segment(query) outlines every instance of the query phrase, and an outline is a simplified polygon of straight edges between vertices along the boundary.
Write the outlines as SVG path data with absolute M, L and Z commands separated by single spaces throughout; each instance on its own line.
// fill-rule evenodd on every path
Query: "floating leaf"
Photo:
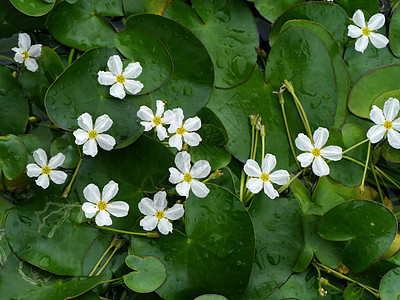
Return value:
M 44 15 L 48 13 L 53 7 L 55 3 L 55 1 L 51 2 L 50 3 L 42 0 L 31 0 L 27 2 L 23 0 L 10 0 L 13 5 L 19 10 L 23 13 L 30 16 L 35 16 L 35 17 Z
M 53 156 L 57 155 L 58 153 L 62 153 L 65 157 L 64 163 L 63 163 L 62 167 L 67 168 L 72 168 L 76 167 L 80 158 L 80 153 L 79 155 L 78 146 L 74 143 L 75 139 L 71 133 L 68 133 L 65 138 L 61 138 L 61 137 L 56 139 L 51 143 L 50 150 L 50 155 Z
M 123 0 L 125 15 L 128 16 L 143 13 L 148 13 L 162 15 L 165 9 L 171 1 L 172 0 L 137 0 L 133 1 L 129 0 Z
M 358 283 L 353 283 L 346 287 L 346 288 L 343 294 L 344 299 L 347 300 L 358 300 L 362 297 L 364 290 L 362 287 L 360 287 Z
M 351 18 L 356 11 L 356 10 L 360 9 L 367 12 L 371 15 L 375 14 L 379 12 L 379 1 L 375 0 L 337 0 L 336 3 L 345 9 L 347 13 Z
M 383 300 L 387 300 L 398 299 L 400 295 L 400 268 L 395 268 L 387 273 L 382 279 L 380 283 L 379 290 L 381 299 Z
M 269 21 L 272 23 L 274 23 L 278 17 L 288 9 L 296 4 L 303 2 L 302 0 L 285 0 L 281 1 L 269 0 L 250 0 L 255 3 L 255 6 L 259 13 Z
M 400 45 L 399 41 L 400 35 L 400 9 L 397 7 L 393 12 L 391 17 L 388 37 L 390 42 L 389 43 L 390 48 L 394 55 L 398 57 L 400 57 Z
M 0 169 L 7 179 L 11 180 L 16 178 L 21 175 L 24 171 L 26 165 L 27 155 L 25 147 L 23 143 L 17 136 L 11 135 L 5 136 L 0 136 Z
M 195 298 L 194 300 L 227 300 L 227 298 L 224 298 L 226 297 L 220 295 L 216 295 L 206 294 L 207 295 L 203 295 Z

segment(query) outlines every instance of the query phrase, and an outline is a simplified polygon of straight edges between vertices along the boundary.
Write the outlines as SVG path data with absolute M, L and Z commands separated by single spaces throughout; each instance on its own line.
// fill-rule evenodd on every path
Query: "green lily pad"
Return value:
M 259 13 L 269 21 L 272 23 L 274 23 L 278 17 L 288 9 L 296 4 L 302 3 L 304 1 L 300 0 L 285 0 L 281 1 L 267 0 L 250 0 L 250 1 L 255 3 L 255 6 Z
M 160 260 L 155 257 L 150 256 L 142 258 L 133 255 L 129 255 L 126 259 L 126 263 L 129 267 L 135 271 L 128 274 L 124 277 L 124 281 L 127 286 L 131 289 L 137 292 L 142 293 L 149 293 L 159 288 L 163 284 L 165 280 L 167 275 L 165 266 Z
M 385 142 L 382 147 L 382 151 L 381 153 L 385 160 L 395 163 L 400 163 L 400 150 L 394 148 L 389 145 L 388 142 Z
M 109 57 L 117 53 L 113 49 L 99 48 L 88 51 L 83 55 L 63 73 L 57 79 L 48 90 L 45 100 L 45 106 L 50 119 L 61 128 L 67 130 L 73 130 L 78 128 L 77 118 L 82 114 L 87 112 L 93 116 L 93 123 L 99 115 L 107 114 L 113 120 L 113 124 L 107 133 L 114 137 L 118 144 L 133 135 L 139 130 L 141 126 L 136 115 L 138 108 L 130 101 L 138 96 L 127 96 L 122 100 L 108 95 L 110 86 L 103 86 L 98 83 L 97 72 L 106 69 L 106 65 Z
M 26 164 L 27 156 L 26 149 L 23 143 L 17 136 L 11 135 L 5 136 L 0 136 L 0 169 L 7 179 L 11 180 L 16 178 L 20 176 L 24 172 Z
M 9 2 L 8 0 L 0 0 L 0 22 L 2 22 L 6 16 L 8 12 Z
M 7 240 L 5 236 L 5 230 L 4 226 L 1 226 L 0 229 L 0 269 L 3 267 L 8 258 L 12 253 L 12 251 L 9 246 Z M 0 203 L 1 206 L 0 209 L 3 209 L 3 195 L 0 193 L 0 200 L 2 203 Z M 4 220 L 1 220 L 1 224 L 3 221 Z M 2 218 L 1 215 L 0 218 Z
M 286 195 L 272 200 L 262 192 L 254 197 L 249 211 L 254 225 L 256 237 L 256 248 L 252 274 L 245 294 L 243 299 L 263 299 L 279 286 L 285 282 L 292 272 L 298 259 L 303 243 L 303 233 L 301 221 L 301 210 L 299 205 L 293 194 Z
M 353 283 L 349 285 L 348 285 L 345 290 L 343 294 L 344 299 L 347 300 L 358 300 L 362 297 L 364 290 L 358 283 Z
M 168 81 L 172 74 L 173 70 L 173 64 L 170 55 L 163 44 L 155 37 L 153 35 L 141 30 L 131 29 L 127 29 L 119 32 L 115 37 L 115 42 L 118 49 L 124 56 L 133 61 L 140 61 L 143 70 L 140 76 L 140 80 L 144 85 L 144 87 L 140 94 L 144 94 L 156 89 Z
M 65 157 L 64 163 L 63 163 L 62 167 L 71 169 L 77 166 L 80 156 L 78 148 L 79 147 L 75 144 L 73 135 L 70 133 L 68 134 L 67 134 L 65 138 L 59 137 L 61 138 L 56 138 L 51 144 L 50 148 L 50 152 L 51 156 L 54 156 L 58 154 L 58 153 L 62 153 Z
M 389 43 L 390 48 L 394 55 L 398 57 L 400 57 L 400 45 L 399 41 L 400 35 L 400 9 L 397 7 L 392 14 L 390 22 L 389 33 L 388 37 L 390 42 Z
M 1 108 L 0 113 L 0 135 L 13 134 L 24 134 L 28 120 L 28 105 L 27 103 L 20 85 L 4 66 L 0 66 L 0 104 Z
M 206 49 L 199 40 L 189 29 L 174 21 L 160 16 L 148 14 L 131 16 L 125 23 L 125 28 L 134 28 L 143 30 L 154 35 L 164 44 L 172 59 L 174 67 L 174 71 L 169 81 L 160 88 L 152 92 L 152 99 L 166 99 L 169 109 L 178 107 L 182 108 L 186 117 L 194 114 L 200 110 L 208 101 L 213 83 L 214 77 L 213 67 L 211 59 Z M 196 53 L 195 57 L 192 53 Z
M 115 47 L 114 42 L 115 31 L 112 27 L 102 16 L 123 16 L 122 1 L 105 0 L 99 1 L 79 1 L 73 5 L 66 2 L 59 3 L 55 9 L 49 15 L 47 21 L 48 29 L 55 39 L 68 46 L 84 51 L 88 50 L 95 47 L 107 47 L 111 48 Z
M 44 15 L 46 14 L 54 7 L 55 1 L 51 3 L 41 0 L 31 0 L 27 2 L 23 0 L 10 0 L 11 2 L 14 6 L 16 8 L 23 13 L 30 16 L 35 16 L 35 17 Z
M 226 297 L 220 295 L 216 295 L 206 294 L 207 295 L 203 295 L 195 298 L 194 300 L 227 300 L 227 298 L 224 298 Z
M 379 0 L 337 0 L 336 3 L 345 9 L 345 10 L 349 16 L 351 18 L 356 11 L 356 10 L 360 9 L 364 11 L 366 11 L 371 15 L 375 14 L 379 12 Z
M 2 225 L 6 215 L 7 211 L 14 206 L 13 201 L 12 203 L 12 198 L 9 196 L 0 191 L 0 247 L 1 249 L 2 247 L 1 242 L 3 237 L 5 239 L 4 234 L 5 236 L 5 231 L 1 226 Z M 3 252 L 0 248 L 0 264 L 1 266 L 2 259 L 2 255 L 4 251 Z M 5 255 L 3 255 L 3 260 L 5 257 Z M 5 244 L 7 244 L 6 241 Z
M 380 295 L 382 300 L 387 300 L 398 299 L 400 295 L 400 268 L 395 268 L 387 273 L 382 279 L 380 283 L 379 289 Z
M 207 293 L 211 294 L 215 293 L 231 299 L 240 299 L 245 291 L 250 275 L 253 261 L 254 249 L 254 239 L 253 226 L 249 215 L 239 199 L 233 194 L 223 188 L 208 183 L 210 192 L 206 198 L 198 198 L 191 193 L 186 202 L 185 220 L 186 228 L 186 235 L 176 230 L 171 234 L 155 239 L 148 239 L 133 237 L 131 246 L 135 255 L 151 255 L 157 257 L 167 267 L 167 278 L 163 285 L 156 292 L 165 299 L 191 299 Z
M 342 256 L 343 263 L 354 272 L 361 272 L 376 262 L 391 244 L 395 236 L 397 229 L 397 220 L 391 211 L 384 206 L 376 202 L 361 200 L 350 200 L 333 208 L 323 215 L 319 225 L 319 232 L 322 237 L 328 240 L 335 241 L 348 241 L 343 251 Z
M 171 1 L 169 0 L 137 0 L 133 1 L 129 0 L 123 0 L 124 10 L 126 16 L 128 16 L 143 13 L 149 13 L 153 14 L 162 15 L 165 9 Z
M 186 26 L 196 34 L 208 50 L 213 61 L 215 72 L 215 85 L 218 87 L 230 87 L 238 84 L 246 80 L 250 75 L 254 67 L 257 57 L 254 47 L 258 45 L 258 36 L 254 20 L 250 10 L 241 0 L 213 0 L 209 1 L 195 0 L 191 0 L 191 6 L 179 1 L 172 2 L 165 10 L 164 16 L 175 20 Z

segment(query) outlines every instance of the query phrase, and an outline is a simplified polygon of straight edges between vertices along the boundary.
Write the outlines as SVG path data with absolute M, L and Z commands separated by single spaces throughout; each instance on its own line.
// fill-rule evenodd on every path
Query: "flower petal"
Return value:
M 361 28 L 365 28 L 366 26 L 365 18 L 363 13 L 359 8 L 353 15 L 352 19 L 353 21 L 357 26 Z
M 179 121 L 178 120 L 176 117 L 176 114 L 172 111 L 170 110 L 168 110 L 164 112 L 164 115 L 162 119 L 162 123 L 165 124 L 171 124 Z
M 158 218 L 154 216 L 145 216 L 140 222 L 140 226 L 142 226 L 144 230 L 149 231 L 155 229 L 158 223 Z
M 262 162 L 262 173 L 270 174 L 273 169 L 275 168 L 276 164 L 276 158 L 274 155 L 270 154 L 266 154 L 263 161 Z
M 247 181 L 246 186 L 253 194 L 256 194 L 260 192 L 263 187 L 263 181 L 258 178 L 251 178 Z
M 23 58 L 24 56 L 19 52 L 17 52 L 14 57 L 14 60 L 19 63 L 23 63 L 24 62 L 24 58 Z
M 116 76 L 111 73 L 111 72 L 100 71 L 97 73 L 98 77 L 98 82 L 102 85 L 107 85 L 105 86 L 113 85 L 115 82 L 116 84 Z
M 93 124 L 92 117 L 89 113 L 85 113 L 81 115 L 80 115 L 77 120 L 78 121 L 78 125 L 84 130 L 88 132 L 92 130 L 93 130 Z
M 384 35 L 377 33 L 371 32 L 369 36 L 369 38 L 374 47 L 375 47 L 378 49 L 384 48 L 389 42 L 389 40 Z
M 176 121 L 172 122 L 170 127 L 168 128 L 168 132 L 171 133 L 176 133 L 177 129 L 182 126 L 182 122 L 180 120 L 176 119 L 176 114 L 174 114 L 175 120 Z M 179 136 L 181 137 L 180 134 Z
M 113 74 L 116 76 L 117 76 L 122 74 L 122 67 L 123 65 L 121 59 L 118 55 L 112 55 L 108 60 L 107 65 L 112 74 Z
M 96 214 L 99 209 L 98 209 L 97 205 L 94 204 L 89 202 L 84 202 L 82 206 L 82 209 L 85 213 L 85 217 L 87 218 L 91 218 Z
M 29 164 L 26 166 L 27 170 L 27 176 L 30 177 L 38 177 L 41 173 L 42 175 L 42 168 L 37 165 L 32 163 L 33 164 Z
M 182 181 L 182 182 L 176 185 L 176 190 L 179 195 L 183 196 L 188 197 L 190 188 L 190 184 L 186 182 Z
M 355 44 L 355 50 L 362 53 L 364 52 L 368 45 L 368 42 L 369 40 L 367 36 L 364 35 L 358 39 L 357 40 Z
M 184 123 L 184 125 L 183 125 L 186 130 L 191 132 L 192 131 L 196 131 L 201 128 L 201 120 L 200 118 L 196 116 L 197 117 L 187 119 Z
M 128 215 L 129 210 L 129 206 L 126 202 L 122 201 L 115 201 L 111 203 L 108 203 L 107 206 L 107 211 L 112 215 L 116 217 L 124 217 Z
M 47 165 L 47 155 L 45 151 L 43 149 L 39 148 L 33 152 L 33 156 L 35 160 L 35 161 L 39 166 L 43 168 L 44 167 Z
M 144 125 L 144 131 L 148 131 L 152 129 L 154 127 L 154 123 L 152 122 L 141 121 L 140 123 L 143 127 Z
M 170 167 L 169 170 L 170 174 L 169 181 L 174 184 L 176 184 L 183 181 L 183 174 L 175 168 L 174 167 Z
M 400 131 L 400 118 L 395 119 L 397 120 L 392 121 L 392 128 L 393 128 L 398 131 Z
M 362 34 L 362 30 L 358 27 L 354 25 L 349 25 L 348 28 L 348 36 L 350 36 L 352 38 L 357 38 L 361 36 Z
M 302 133 L 301 132 L 295 140 L 295 143 L 296 147 L 302 151 L 307 151 L 311 152 L 313 149 L 314 148 L 309 137 Z
M 388 131 L 388 141 L 389 145 L 396 149 L 400 149 L 400 133 L 394 130 L 395 129 L 391 129 L 389 130 Z
M 137 111 L 137 116 L 141 119 L 145 121 L 152 121 L 154 117 L 155 117 L 153 112 L 149 107 L 145 106 L 141 106 L 138 112 Z
M 90 156 L 95 157 L 97 155 L 98 151 L 96 141 L 93 139 L 89 139 L 83 146 L 83 153 Z
M 156 113 L 155 115 L 159 117 L 162 117 L 162 115 L 164 112 L 165 107 L 165 103 L 164 102 L 160 100 L 156 100 Z
M 130 80 L 127 79 L 123 84 L 127 91 L 132 94 L 134 95 L 138 93 L 142 90 L 144 86 L 140 81 Z
M 297 160 L 301 163 L 301 167 L 304 167 L 302 168 L 309 166 L 312 162 L 314 158 L 314 155 L 310 153 L 303 153 L 297 156 Z
M 372 143 L 376 143 L 382 140 L 386 132 L 386 128 L 381 125 L 374 125 L 369 129 L 367 133 L 367 137 L 370 141 Z
M 39 57 L 41 54 L 41 49 L 42 45 L 40 44 L 36 44 L 31 46 L 28 52 L 29 56 L 35 58 Z
M 264 192 L 269 198 L 274 199 L 279 196 L 278 192 L 275 190 L 271 182 L 270 183 L 269 181 L 264 183 Z
M 200 135 L 194 132 L 186 132 L 183 134 L 183 138 L 186 143 L 190 146 L 194 146 L 192 147 L 198 146 L 202 139 Z
M 44 189 L 46 189 L 49 185 L 50 181 L 49 183 L 49 176 L 45 174 L 40 175 L 36 180 L 35 179 L 36 184 Z
M 370 18 L 368 22 L 368 28 L 372 31 L 379 29 L 385 24 L 385 17 L 383 14 L 379 13 L 377 13 Z
M 381 109 L 375 105 L 373 105 L 372 110 L 371 110 L 369 115 L 371 120 L 376 124 L 381 125 L 385 122 L 385 117 Z
M 205 184 L 197 180 L 193 179 L 190 183 L 190 188 L 191 186 L 192 191 L 197 197 L 202 198 L 206 197 L 210 191 Z
M 27 69 L 28 70 L 32 72 L 36 72 L 38 69 L 38 65 L 35 59 L 33 58 L 28 58 L 23 61 L 25 61 L 25 65 Z
M 399 100 L 395 98 L 389 98 L 385 103 L 384 105 L 383 112 L 384 115 L 386 120 L 393 121 L 396 117 L 398 115 L 399 109 Z
M 167 130 L 161 125 L 159 125 L 157 126 L 156 127 L 157 136 L 161 142 L 163 140 L 167 137 L 168 137 Z
M 115 197 L 119 190 L 118 185 L 118 183 L 117 183 L 112 180 L 110 180 L 103 188 L 101 196 L 102 202 L 103 200 L 106 204 L 107 203 L 112 199 Z
M 327 141 L 329 137 L 329 131 L 325 128 L 320 127 L 314 132 L 313 136 L 314 144 L 315 144 L 315 148 L 321 149 L 325 144 Z
M 153 216 L 156 214 L 157 210 L 155 207 L 155 205 L 154 201 L 149 198 L 145 197 L 146 198 L 142 198 L 138 205 L 139 211 L 143 214 L 147 216 Z
M 180 218 L 184 215 L 184 209 L 182 204 L 175 204 L 174 206 L 164 211 L 165 215 L 166 218 L 170 220 L 176 220 Z
M 104 114 L 102 115 L 96 119 L 94 129 L 97 133 L 102 133 L 108 130 L 109 130 L 113 123 L 112 119 L 106 114 Z
M 83 145 L 89 138 L 88 132 L 81 129 L 77 129 L 77 130 L 73 132 L 73 134 L 75 137 L 75 144 L 79 145 Z
M 109 213 L 108 212 L 104 210 L 100 210 L 95 219 L 96 225 L 99 226 L 108 226 L 112 225 L 112 220 Z
M 155 209 L 158 211 L 164 211 L 164 210 L 167 206 L 168 202 L 167 204 L 166 195 L 167 195 L 165 191 L 159 191 L 154 195 L 154 199 Z
M 170 232 L 172 232 L 173 228 L 171 223 L 165 218 L 164 218 L 160 220 L 158 224 L 158 229 L 162 234 L 166 235 Z
M 116 143 L 115 139 L 110 135 L 106 134 L 99 134 L 96 138 L 96 140 L 101 148 L 107 151 L 108 151 L 112 150 Z
M 18 39 L 18 47 L 23 49 L 23 51 L 28 51 L 31 45 L 31 41 L 30 36 L 26 33 L 20 33 Z
M 185 151 L 184 151 L 177 153 L 177 155 L 175 157 L 175 163 L 179 170 L 183 173 L 189 173 L 190 171 L 191 163 L 190 165 L 191 159 L 191 157 L 189 153 Z
M 328 175 L 330 170 L 328 165 L 323 159 L 321 156 L 317 156 L 319 157 L 316 157 L 312 165 L 312 169 L 314 173 L 315 174 L 320 177 L 323 176 Z
M 142 72 L 142 68 L 139 62 L 134 62 L 136 63 L 129 63 L 122 74 L 125 77 L 130 79 L 134 79 L 138 77 Z
M 101 198 L 99 188 L 95 185 L 91 183 L 84 188 L 83 193 L 85 199 L 95 204 L 99 203 Z
M 67 174 L 65 172 L 57 170 L 51 170 L 49 174 L 50 179 L 56 184 L 63 184 L 67 178 Z
M 65 159 L 65 155 L 61 153 L 58 153 L 58 154 L 52 157 L 49 162 L 48 165 L 50 169 L 54 169 L 60 166 L 64 163 Z
M 126 95 L 123 84 L 116 82 L 110 89 L 110 93 L 111 95 L 120 99 L 123 99 Z
M 178 121 L 178 123 L 182 123 L 184 119 L 184 114 L 182 109 L 180 108 L 176 108 L 171 111 L 175 114 L 175 117 Z
M 248 159 L 246 162 L 246 164 L 244 166 L 244 171 L 248 176 L 255 177 L 260 177 L 262 172 L 260 167 L 256 161 L 252 159 Z
M 281 185 L 287 184 L 290 180 L 290 176 L 287 170 L 277 170 L 269 175 L 270 182 Z
M 320 153 L 323 158 L 334 161 L 337 161 L 342 159 L 342 148 L 338 146 L 328 146 L 320 150 Z
M 190 170 L 190 174 L 191 174 L 193 178 L 203 178 L 207 177 L 210 173 L 211 171 L 211 167 L 208 161 L 204 160 L 200 160 L 195 163 L 194 164 Z

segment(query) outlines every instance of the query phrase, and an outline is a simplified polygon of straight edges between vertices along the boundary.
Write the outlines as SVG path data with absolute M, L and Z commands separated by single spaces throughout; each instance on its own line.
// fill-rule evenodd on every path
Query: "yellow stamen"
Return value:
M 126 80 L 125 76 L 121 75 L 119 75 L 116 77 L 116 81 L 119 83 L 123 84 Z
M 51 171 L 50 167 L 46 166 L 42 168 L 42 172 L 43 174 L 48 175 Z
M 362 32 L 364 36 L 369 36 L 371 32 L 369 28 L 367 27 L 366 27 L 362 29 Z
M 264 182 L 270 181 L 269 180 L 269 175 L 265 173 L 263 173 L 260 175 L 260 179 Z
M 165 216 L 164 212 L 160 211 L 157 211 L 155 215 L 159 220 L 164 218 Z
M 154 117 L 152 121 L 153 121 L 154 125 L 157 126 L 161 124 L 162 122 L 161 118 L 156 116 L 157 117 Z
M 27 51 L 23 51 L 25 52 L 22 52 L 23 58 L 25 60 L 29 58 L 29 53 Z
M 96 138 L 98 135 L 98 133 L 94 130 L 92 130 L 88 132 L 88 135 L 90 139 L 96 139 Z
M 106 210 L 107 206 L 107 203 L 103 201 L 99 201 L 101 202 L 97 203 L 98 209 L 101 210 Z
M 316 157 L 320 156 L 320 149 L 316 148 L 314 148 L 311 153 L 312 153 L 314 157 Z
M 189 183 L 192 181 L 192 177 L 190 173 L 186 173 L 185 175 L 184 173 L 183 181 Z
M 385 129 L 389 130 L 389 129 L 393 128 L 391 127 L 393 126 L 391 121 L 385 121 L 383 125 Z
M 186 130 L 185 129 L 183 126 L 183 124 L 181 127 L 176 130 L 177 134 L 182 135 L 184 134 Z

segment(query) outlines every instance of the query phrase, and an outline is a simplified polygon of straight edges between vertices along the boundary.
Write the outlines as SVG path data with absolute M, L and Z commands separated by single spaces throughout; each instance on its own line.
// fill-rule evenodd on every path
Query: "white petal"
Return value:
M 278 192 L 276 191 L 271 183 L 271 182 L 268 181 L 264 183 L 264 192 L 269 198 L 274 199 L 279 196 Z
M 35 164 L 29 164 L 26 166 L 27 170 L 27 176 L 30 177 L 38 177 L 41 173 L 42 175 L 42 168 Z
M 315 174 L 320 177 L 323 176 L 328 175 L 330 170 L 328 165 L 323 159 L 320 155 L 319 157 L 316 157 L 312 165 L 312 169 L 314 173 Z
M 17 47 L 13 47 L 11 50 L 17 53 L 21 53 L 24 51 L 22 50 L 21 49 Z
M 176 184 L 183 181 L 183 174 L 180 172 L 175 168 L 171 167 L 172 168 L 169 168 L 170 175 L 169 180 L 171 183 Z
M 41 54 L 41 49 L 42 45 L 40 44 L 36 44 L 31 46 L 28 52 L 29 56 L 35 58 L 39 57 Z
M 161 142 L 163 140 L 168 136 L 167 131 L 162 125 L 159 125 L 157 126 L 156 127 L 157 136 Z
M 194 132 L 186 132 L 183 134 L 183 138 L 186 143 L 190 146 L 194 146 L 192 147 L 198 146 L 202 139 L 200 135 Z
M 337 161 L 342 159 L 342 148 L 338 146 L 328 146 L 320 150 L 320 153 L 323 158 L 334 161 Z
M 119 56 L 117 55 L 112 55 L 108 60 L 107 65 L 112 74 L 113 74 L 116 76 L 121 75 L 122 73 L 122 67 L 123 65 L 121 60 Z
M 112 126 L 113 122 L 111 118 L 106 114 L 104 114 L 102 115 L 96 119 L 94 129 L 97 133 L 102 133 L 108 130 Z
M 106 204 L 107 203 L 112 199 L 115 197 L 119 190 L 118 185 L 118 183 L 117 183 L 112 180 L 110 180 L 103 188 L 101 196 L 102 196 L 102 202 L 103 200 Z
M 144 130 L 144 131 L 148 131 L 152 129 L 154 127 L 154 123 L 152 122 L 141 121 L 140 124 L 145 127 Z
M 156 214 L 157 210 L 155 207 L 155 205 L 154 201 L 149 198 L 145 197 L 146 198 L 142 198 L 138 205 L 139 211 L 143 214 L 147 216 L 153 216 Z
M 400 149 L 400 133 L 394 130 L 395 129 L 391 129 L 389 130 L 388 131 L 388 141 L 389 145 L 396 149 Z
M 38 65 L 35 59 L 33 58 L 28 58 L 24 60 L 26 68 L 30 71 L 32 72 L 36 72 L 38 69 Z
M 277 170 L 269 175 L 269 178 L 272 183 L 275 183 L 281 185 L 287 184 L 290 180 L 290 176 L 287 170 Z
M 15 61 L 19 63 L 23 63 L 24 60 L 24 56 L 20 53 L 19 52 L 15 54 L 14 59 Z
M 251 178 L 247 181 L 246 185 L 247 189 L 248 189 L 254 194 L 256 194 L 260 192 L 263 187 L 263 181 L 258 178 Z
M 77 129 L 77 130 L 73 132 L 73 134 L 75 137 L 75 144 L 79 145 L 83 145 L 89 138 L 88 132 L 85 131 L 81 129 Z
M 19 34 L 18 43 L 18 47 L 23 49 L 23 51 L 28 51 L 31 45 L 31 40 L 28 34 L 26 33 L 21 33 Z
M 158 223 L 158 218 L 154 216 L 145 216 L 140 222 L 140 226 L 142 226 L 144 230 L 149 231 L 155 229 Z
M 190 132 L 192 131 L 196 131 L 201 128 L 201 122 L 200 118 L 196 116 L 197 117 L 187 119 L 184 123 L 184 125 L 183 125 L 186 130 Z
M 164 114 L 165 105 L 163 101 L 159 100 L 157 100 L 156 103 L 156 113 L 155 115 L 159 117 L 162 117 L 163 112 Z
M 98 151 L 96 141 L 93 139 L 89 139 L 83 146 L 83 153 L 90 156 L 95 157 L 97 155 Z
M 115 97 L 122 99 L 124 98 L 126 94 L 124 90 L 124 85 L 120 83 L 115 83 L 110 89 L 110 94 Z
M 357 39 L 356 43 L 355 44 L 355 50 L 359 52 L 364 52 L 368 45 L 368 42 L 369 40 L 367 36 L 363 35 L 361 38 Z
M 63 153 L 58 153 L 57 155 L 51 158 L 48 164 L 49 168 L 51 169 L 55 169 L 63 164 L 65 159 L 65 155 L 61 154 Z
M 315 147 L 316 148 L 320 149 L 324 146 L 327 141 L 329 137 L 329 131 L 325 128 L 320 127 L 314 132 L 313 136 Z
M 352 19 L 353 21 L 357 26 L 361 28 L 365 28 L 366 26 L 365 18 L 363 13 L 359 8 L 353 15 Z
M 170 124 L 172 125 L 168 128 L 168 132 L 171 133 L 176 133 L 176 130 L 182 126 L 182 122 L 178 122 L 180 121 L 176 119 L 176 114 L 174 114 L 175 118 L 175 121 Z
M 98 134 L 98 137 L 97 135 L 96 140 L 101 148 L 108 151 L 112 150 L 116 143 L 115 139 L 110 135 L 106 134 Z
M 370 141 L 372 143 L 376 143 L 382 140 L 386 132 L 386 128 L 381 125 L 374 125 L 369 129 L 367 133 L 367 137 Z
M 99 209 L 98 209 L 97 205 L 94 204 L 89 202 L 84 202 L 82 206 L 82 209 L 85 213 L 85 217 L 87 218 L 91 218 L 96 214 Z
M 211 167 L 208 161 L 205 160 L 202 160 L 195 162 L 190 171 L 191 176 L 194 178 L 203 178 L 207 177 L 210 173 L 211 171 Z
M 47 165 L 47 155 L 45 151 L 43 149 L 39 148 L 33 152 L 33 156 L 35 160 L 35 161 L 39 166 L 43 168 L 44 167 Z
M 246 164 L 244 166 L 244 171 L 248 176 L 255 177 L 260 177 L 262 172 L 260 168 L 260 167 L 256 161 L 252 159 L 248 159 L 246 162 Z
M 397 119 L 392 122 L 392 128 L 393 128 L 398 131 L 400 131 L 400 118 Z
M 155 209 L 159 211 L 165 211 L 163 210 L 167 207 L 167 203 L 166 196 L 167 195 L 165 191 L 158 191 L 154 196 L 154 201 Z
M 108 203 L 107 206 L 107 211 L 112 215 L 116 217 L 124 217 L 128 215 L 129 210 L 129 206 L 126 202 L 122 201 L 114 201 L 116 202 Z
M 44 189 L 46 189 L 49 185 L 49 179 L 48 175 L 43 174 L 39 176 L 35 181 L 38 186 L 40 186 Z
M 354 25 L 349 25 L 348 28 L 348 36 L 350 36 L 352 38 L 357 38 L 361 36 L 362 34 L 362 30 L 358 27 Z
M 182 123 L 184 118 L 184 114 L 182 109 L 180 108 L 176 108 L 172 110 L 175 115 L 175 117 L 178 121 L 178 123 Z
M 166 110 L 162 119 L 162 123 L 166 124 L 170 124 L 178 122 L 178 119 L 176 118 L 176 114 L 171 111 L 172 110 Z
M 108 226 L 112 225 L 112 221 L 110 215 L 107 211 L 103 210 L 100 210 L 95 219 L 96 225 L 99 226 Z
M 378 49 L 384 48 L 389 42 L 389 41 L 384 35 L 377 33 L 370 32 L 369 38 L 374 47 L 375 47 Z
M 368 22 L 368 28 L 372 31 L 379 29 L 385 24 L 385 18 L 383 14 L 379 13 L 377 13 L 370 18 Z
M 166 219 L 164 218 L 160 220 L 158 224 L 158 229 L 162 234 L 167 235 L 170 231 L 171 233 L 173 229 L 172 224 Z
M 100 192 L 99 188 L 95 185 L 94 184 L 90 184 L 86 186 L 83 191 L 84 198 L 90 202 L 94 203 L 95 204 L 99 203 L 100 199 L 101 199 Z
M 177 155 L 175 157 L 175 163 L 179 170 L 183 173 L 189 173 L 191 165 L 190 163 L 191 161 L 191 157 L 189 153 L 185 151 L 184 151 L 177 153 Z
M 145 106 L 141 106 L 138 112 L 137 111 L 137 116 L 141 119 L 145 121 L 152 121 L 154 117 L 155 117 L 153 112 L 149 107 Z
M 182 144 L 183 144 L 182 140 L 182 136 L 177 134 L 176 134 L 169 138 L 168 142 L 170 147 L 174 147 L 178 149 L 180 151 L 182 148 Z
M 192 191 L 197 197 L 202 198 L 206 197 L 210 191 L 206 186 L 205 184 L 197 180 L 193 179 L 190 183 L 190 188 L 191 186 Z
M 276 164 L 276 158 L 274 155 L 270 154 L 266 154 L 263 161 L 262 162 L 262 172 L 268 174 L 270 174 L 273 169 L 275 168 Z
M 304 167 L 302 168 L 309 166 L 312 162 L 314 158 L 314 155 L 310 153 L 303 153 L 297 156 L 297 160 L 301 163 L 301 167 Z
M 116 76 L 111 73 L 111 72 L 100 71 L 97 73 L 98 77 L 98 82 L 102 85 L 107 85 L 105 86 L 113 85 L 115 82 L 116 84 Z
M 313 149 L 314 148 L 309 137 L 302 133 L 301 132 L 295 140 L 296 147 L 302 151 L 307 151 L 311 152 Z
M 125 85 L 124 86 L 128 92 L 134 95 L 138 93 L 142 90 L 144 86 L 140 81 L 130 80 L 126 79 L 126 80 L 123 85 Z
M 393 121 L 396 117 L 399 111 L 399 101 L 395 98 L 389 98 L 385 103 L 384 105 L 383 112 L 384 115 L 386 120 Z
M 78 125 L 84 130 L 88 132 L 92 130 L 93 130 L 93 124 L 92 117 L 89 113 L 85 113 L 81 115 L 80 115 L 77 120 L 78 121 Z
M 175 204 L 174 206 L 170 208 L 165 211 L 164 210 L 165 216 L 166 218 L 170 220 L 176 220 L 180 218 L 184 215 L 184 209 L 182 204 Z
M 127 78 L 132 79 L 137 78 L 142 72 L 142 68 L 139 62 L 134 62 L 136 63 L 129 63 L 127 67 L 125 69 L 123 73 L 123 76 Z
M 67 174 L 65 172 L 57 170 L 51 170 L 49 174 L 51 180 L 56 184 L 63 184 L 67 178 Z
M 385 118 L 381 109 L 378 107 L 374 105 L 373 104 L 372 110 L 371 110 L 369 115 L 371 120 L 376 124 L 383 125 L 384 121 L 385 123 Z
M 183 196 L 188 197 L 190 188 L 190 184 L 186 182 L 182 182 L 176 185 L 176 190 L 179 195 Z

